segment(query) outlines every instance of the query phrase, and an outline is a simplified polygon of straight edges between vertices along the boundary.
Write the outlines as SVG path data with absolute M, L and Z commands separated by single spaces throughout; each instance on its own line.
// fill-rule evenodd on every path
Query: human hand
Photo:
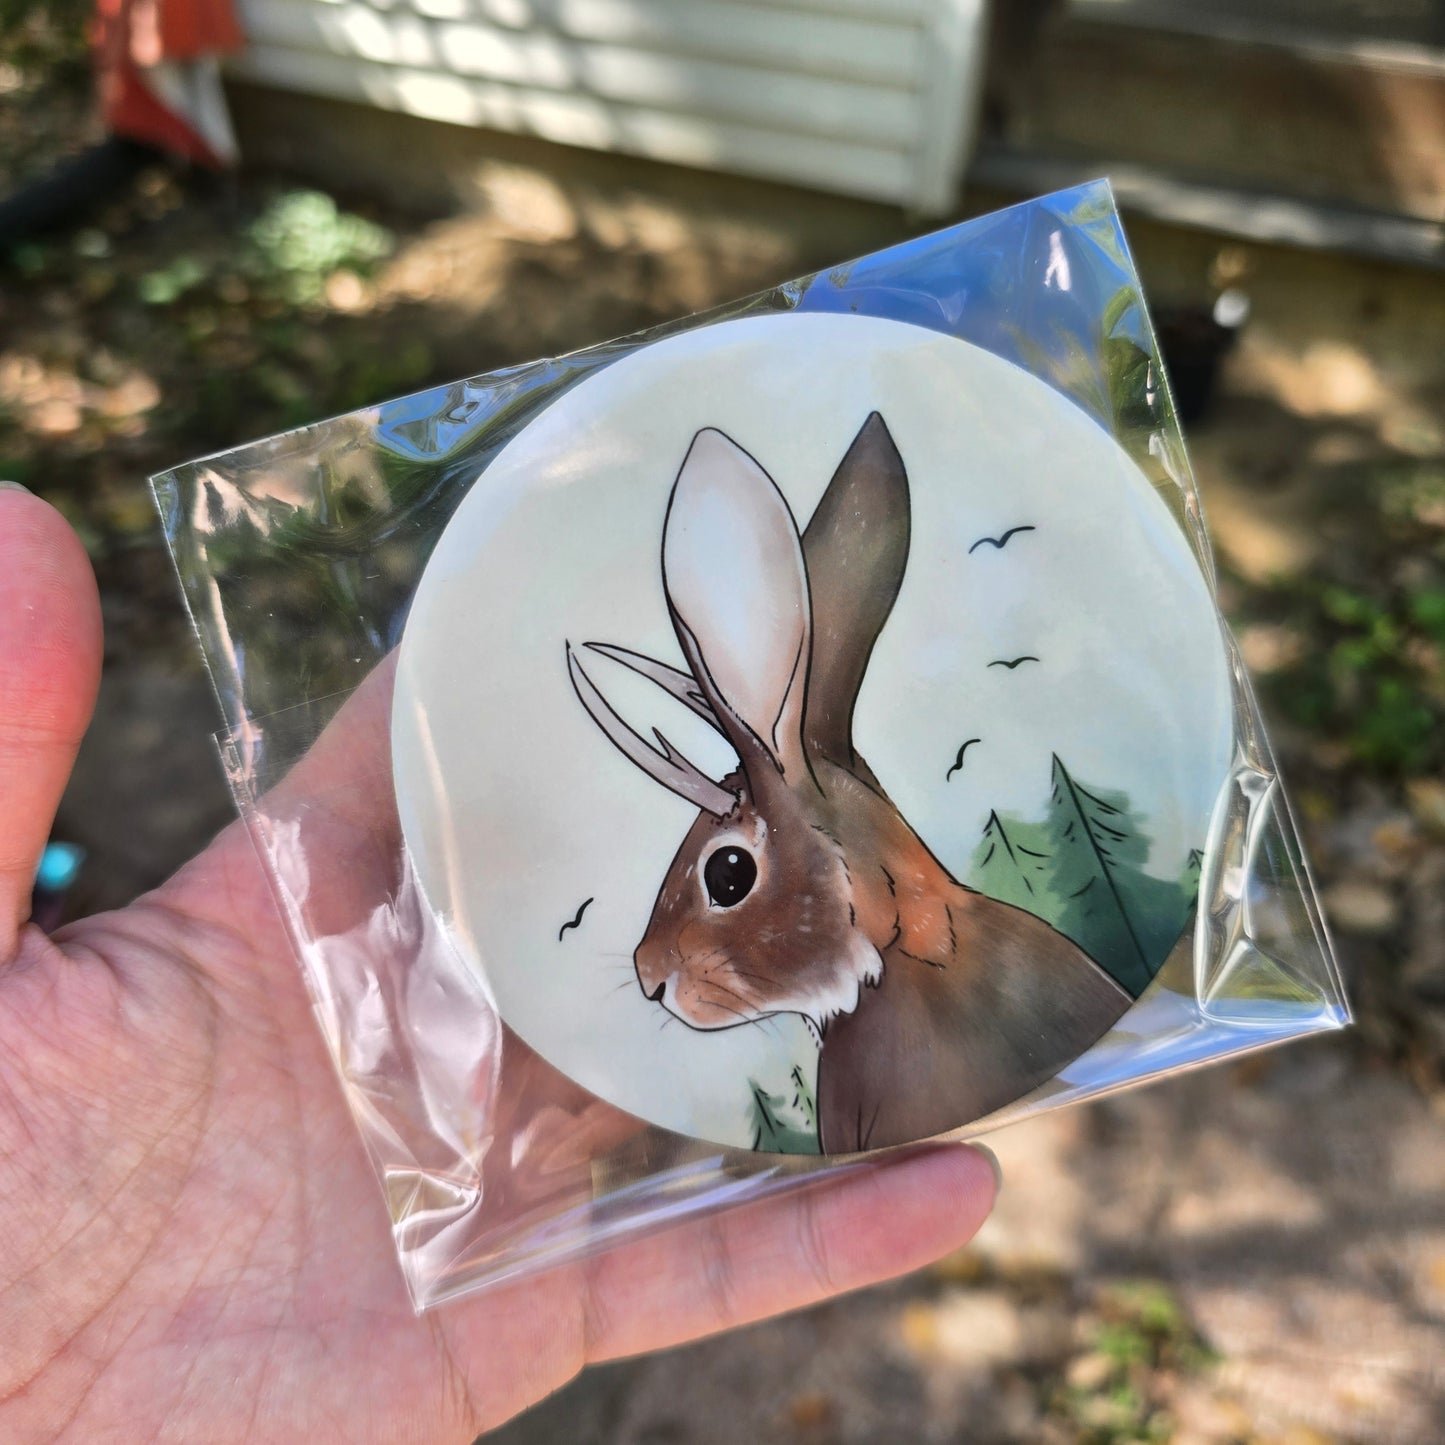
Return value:
M 0 490 L 0 1342 L 0 1437 L 7 1441 L 296 1440 L 464 1442 L 555 1389 L 587 1363 L 673 1344 L 905 1272 L 967 1241 L 987 1214 L 996 1188 L 988 1160 L 967 1146 L 927 1146 L 722 1215 L 697 1220 L 416 1318 L 397 1267 L 386 1208 L 312 1016 L 302 979 L 249 838 L 234 825 L 161 888 L 122 910 L 88 919 L 47 938 L 25 922 L 33 872 L 93 703 L 101 656 L 99 608 L 86 555 L 58 513 L 24 491 Z M 318 770 L 348 764 L 384 739 L 384 708 L 346 716 L 328 735 L 329 758 L 302 765 L 285 786 L 306 791 L 324 826 L 327 795 Z

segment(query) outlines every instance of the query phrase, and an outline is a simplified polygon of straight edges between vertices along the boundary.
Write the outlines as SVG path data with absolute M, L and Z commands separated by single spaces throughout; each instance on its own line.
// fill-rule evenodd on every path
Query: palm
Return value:
M 50 942 L 32 928 L 12 929 L 93 694 L 98 625 L 84 558 L 53 512 L 26 496 L 0 492 L 0 1039 L 0 1438 L 463 1440 L 546 1394 L 589 1360 L 656 1347 L 903 1271 L 968 1238 L 992 1201 L 989 1167 L 971 1150 L 937 1149 L 721 1219 L 687 1226 L 416 1319 L 397 1270 L 381 1195 L 312 1018 L 309 1002 L 248 838 L 233 827 L 159 891 L 124 910 L 74 924 Z M 342 753 L 376 746 L 374 719 L 343 730 Z M 305 767 L 285 786 L 311 787 Z

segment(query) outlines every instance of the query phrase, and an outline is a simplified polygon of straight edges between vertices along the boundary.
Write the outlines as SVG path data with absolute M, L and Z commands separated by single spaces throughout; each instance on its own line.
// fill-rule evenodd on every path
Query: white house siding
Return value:
M 372 104 L 438 120 L 533 134 L 553 141 L 792 182 L 938 213 L 950 206 L 971 134 L 988 0 L 499 0 L 238 0 L 250 46 L 229 68 L 236 75 L 278 87 Z

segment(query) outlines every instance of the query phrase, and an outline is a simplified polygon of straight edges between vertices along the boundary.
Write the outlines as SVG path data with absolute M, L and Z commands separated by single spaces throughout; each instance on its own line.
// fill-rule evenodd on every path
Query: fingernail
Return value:
M 1004 1181 L 1000 1162 L 993 1150 L 986 1145 L 976 1142 L 971 1142 L 968 1146 L 983 1157 L 991 1167 L 995 1180 L 996 1191 L 1002 1189 Z
M 0 490 L 12 490 L 29 493 L 29 489 L 22 484 L 14 481 L 4 480 L 0 480 Z

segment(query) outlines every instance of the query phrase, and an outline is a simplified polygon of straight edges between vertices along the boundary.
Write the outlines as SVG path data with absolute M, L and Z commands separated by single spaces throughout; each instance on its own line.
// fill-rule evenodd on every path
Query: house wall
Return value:
M 249 49 L 229 66 L 234 77 L 308 94 L 360 102 L 425 118 L 539 137 L 548 141 L 793 183 L 941 215 L 953 204 L 973 131 L 988 0 L 510 0 L 238 0 Z

